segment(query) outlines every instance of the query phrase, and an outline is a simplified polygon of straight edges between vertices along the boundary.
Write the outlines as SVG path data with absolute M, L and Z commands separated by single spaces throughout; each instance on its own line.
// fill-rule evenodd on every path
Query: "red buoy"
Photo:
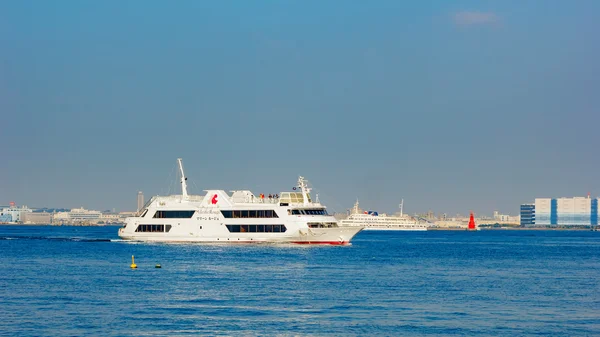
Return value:
M 476 230 L 476 224 L 475 224 L 473 212 L 470 212 L 470 219 L 468 225 L 468 230 Z

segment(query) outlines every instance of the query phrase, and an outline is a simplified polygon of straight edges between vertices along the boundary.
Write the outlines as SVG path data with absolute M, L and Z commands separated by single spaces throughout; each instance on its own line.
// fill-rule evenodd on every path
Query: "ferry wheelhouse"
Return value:
M 120 228 L 118 234 L 121 238 L 129 240 L 172 242 L 269 243 L 322 244 L 340 245 L 349 244 L 352 238 L 364 228 L 360 226 L 341 226 L 318 200 L 312 200 L 307 182 L 303 177 L 299 177 L 297 187 L 292 192 L 284 192 L 268 198 L 261 194 L 257 196 L 247 190 L 238 190 L 227 193 L 222 190 L 206 190 L 205 196 L 188 194 L 182 159 L 177 159 L 181 177 L 182 195 L 160 196 L 152 197 L 135 217 L 126 218 L 124 227 Z

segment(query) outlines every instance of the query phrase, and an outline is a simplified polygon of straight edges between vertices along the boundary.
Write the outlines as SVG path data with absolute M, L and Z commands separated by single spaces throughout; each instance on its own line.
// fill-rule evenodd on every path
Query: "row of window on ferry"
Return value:
M 227 224 L 226 226 L 230 233 L 242 233 L 246 232 L 253 233 L 281 233 L 286 232 L 287 229 L 285 225 L 281 224 L 273 225 L 257 225 L 251 224 L 247 225 Z
M 334 228 L 338 227 L 338 224 L 335 222 L 308 222 L 307 225 L 311 228 Z
M 275 211 L 271 210 L 243 210 L 227 211 L 223 210 L 221 212 L 225 218 L 279 218 Z M 190 210 L 184 210 L 182 211 L 157 211 L 153 217 L 154 218 L 191 218 L 196 211 Z
M 277 218 L 279 217 L 274 210 L 235 210 L 231 211 L 227 210 L 222 210 L 221 212 L 225 218 Z M 161 211 L 157 211 L 152 218 L 179 218 L 186 219 L 192 218 L 195 212 L 194 210 L 165 210 Z M 292 215 L 329 215 L 325 209 L 292 209 L 287 212 Z M 142 218 L 145 214 L 145 211 L 142 215 Z
M 221 212 L 225 218 L 277 218 L 279 217 L 274 210 L 236 210 L 230 211 L 222 210 Z
M 243 225 L 232 225 L 228 224 L 226 226 L 228 230 L 232 233 L 241 233 L 245 232 L 254 233 L 281 233 L 286 232 L 287 228 L 283 225 L 278 224 L 274 225 L 257 225 L 253 224 Z M 139 224 L 134 232 L 159 233 L 166 232 L 168 233 L 171 229 L 173 225 L 153 224 Z
M 292 209 L 291 212 L 292 215 L 328 215 L 327 211 L 324 209 Z
M 168 225 L 158 224 L 159 225 L 153 224 L 141 224 L 136 228 L 135 232 L 168 232 L 172 229 L 172 225 Z

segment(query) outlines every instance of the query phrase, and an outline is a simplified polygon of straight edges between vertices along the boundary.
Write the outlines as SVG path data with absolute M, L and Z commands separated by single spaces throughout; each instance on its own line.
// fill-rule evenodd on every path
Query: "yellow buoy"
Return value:
M 129 266 L 133 269 L 136 269 L 137 267 L 137 266 L 134 261 L 134 257 L 132 254 L 132 264 Z

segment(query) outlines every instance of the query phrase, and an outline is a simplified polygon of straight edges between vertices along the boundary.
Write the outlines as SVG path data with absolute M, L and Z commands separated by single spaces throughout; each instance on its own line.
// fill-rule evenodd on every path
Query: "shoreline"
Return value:
M 534 227 L 510 227 L 492 228 L 488 228 L 484 227 L 479 229 L 472 232 L 481 231 L 499 231 L 506 230 L 513 231 L 511 230 L 522 231 L 537 231 L 541 230 L 556 231 L 597 231 L 597 229 L 587 228 L 568 228 L 538 227 L 540 228 Z M 469 231 L 468 229 L 464 228 L 428 228 L 427 231 Z
M 508 227 L 492 228 L 482 227 L 478 230 L 472 232 L 481 231 L 599 231 L 598 228 L 567 228 L 545 227 Z M 63 226 L 68 227 L 118 227 L 123 226 L 123 223 L 97 224 L 20 224 L 0 223 L 0 226 L 20 226 L 24 227 L 41 226 L 46 226 L 59 227 Z M 426 231 L 470 231 L 465 228 L 443 227 L 429 227 Z

